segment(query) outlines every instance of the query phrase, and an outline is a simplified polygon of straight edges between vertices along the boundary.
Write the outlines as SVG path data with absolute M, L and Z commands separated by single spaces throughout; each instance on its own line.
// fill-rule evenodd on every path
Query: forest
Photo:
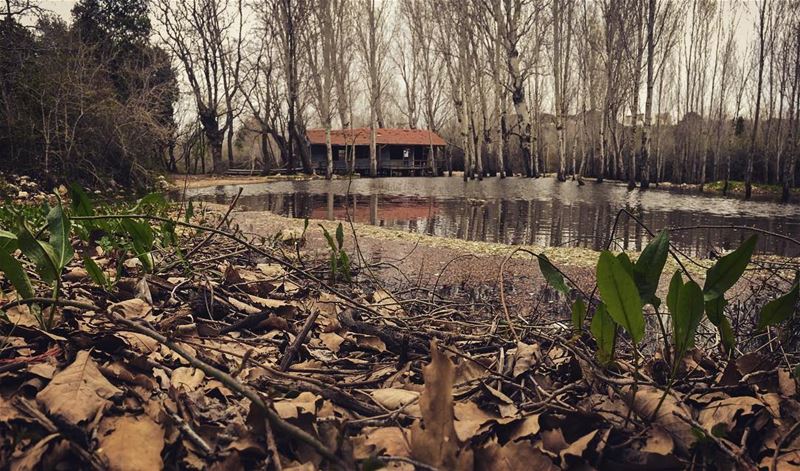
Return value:
M 3 168 L 35 169 L 46 175 L 90 176 L 98 181 L 111 174 L 122 183 L 144 179 L 149 171 L 222 172 L 240 161 L 257 160 L 264 169 L 310 170 L 306 128 L 425 128 L 441 134 L 448 142 L 449 169 L 464 170 L 464 177 L 555 174 L 559 180 L 588 178 L 625 180 L 631 186 L 663 182 L 703 184 L 743 179 L 749 198 L 753 182 L 782 186 L 785 200 L 797 179 L 800 60 L 800 12 L 796 1 L 586 0 L 387 1 L 373 0 L 176 0 L 79 0 L 68 19 L 54 15 L 32 0 L 7 0 L 0 7 L 2 33 L 0 149 Z

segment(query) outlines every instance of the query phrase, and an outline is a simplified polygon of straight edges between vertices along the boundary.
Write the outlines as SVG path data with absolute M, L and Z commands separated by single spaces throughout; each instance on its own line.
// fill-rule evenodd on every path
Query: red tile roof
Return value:
M 443 146 L 447 143 L 438 135 L 432 131 L 420 129 L 382 128 L 377 130 L 377 144 L 384 145 L 388 144 L 405 145 L 426 145 Z M 356 129 L 331 130 L 331 145 L 370 145 L 370 128 L 354 128 Z M 325 144 L 325 129 L 308 129 L 307 134 L 310 144 Z

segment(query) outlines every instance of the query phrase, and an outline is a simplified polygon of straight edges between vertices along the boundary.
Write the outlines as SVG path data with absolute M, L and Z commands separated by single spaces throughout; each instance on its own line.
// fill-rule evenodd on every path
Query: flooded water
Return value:
M 590 182 L 580 187 L 574 182 L 560 183 L 551 178 L 535 179 L 513 178 L 463 182 L 459 177 L 405 178 L 292 181 L 245 185 L 238 207 L 247 210 L 267 210 L 294 218 L 341 219 L 352 218 L 356 221 L 416 233 L 478 241 L 549 246 L 575 246 L 603 249 L 612 237 L 615 216 L 620 209 L 627 209 L 655 232 L 663 228 L 706 226 L 751 226 L 800 239 L 800 206 L 769 201 L 746 201 L 677 190 L 628 191 L 624 185 Z M 696 256 L 732 249 L 749 236 L 749 232 L 735 229 L 699 228 L 672 232 L 671 239 L 681 250 Z M 648 240 L 647 231 L 623 215 L 613 234 L 612 247 L 628 250 L 641 250 Z M 189 190 L 189 198 L 227 204 L 241 185 L 228 185 Z M 760 236 L 758 252 L 791 256 L 800 256 L 800 247 L 789 241 L 769 236 Z

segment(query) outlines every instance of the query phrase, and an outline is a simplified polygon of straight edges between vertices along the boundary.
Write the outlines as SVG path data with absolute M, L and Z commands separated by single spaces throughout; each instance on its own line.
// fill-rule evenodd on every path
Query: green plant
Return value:
M 177 246 L 175 224 L 165 223 L 154 229 L 149 223 L 131 215 L 143 213 L 166 213 L 168 206 L 162 195 L 151 194 L 126 207 L 102 206 L 96 209 L 86 192 L 74 184 L 70 188 L 73 224 L 60 199 L 52 206 L 44 209 L 35 207 L 5 207 L 0 215 L 4 229 L 0 229 L 0 269 L 18 293 L 20 300 L 29 300 L 36 297 L 36 289 L 23 262 L 13 255 L 18 249 L 22 256 L 33 264 L 38 280 L 49 289 L 49 296 L 53 301 L 47 318 L 37 303 L 31 303 L 31 310 L 42 328 L 48 330 L 52 328 L 55 314 L 62 287 L 62 273 L 74 258 L 73 236 L 89 242 L 93 234 L 101 234 L 100 243 L 108 249 L 135 256 L 141 261 L 144 270 L 150 272 L 154 270 L 154 259 L 152 254 L 157 241 L 163 246 Z M 92 280 L 106 290 L 111 290 L 113 284 L 94 260 L 84 254 L 83 264 Z M 120 214 L 97 214 L 99 210 L 104 212 L 119 211 Z M 13 221 L 7 214 L 14 214 Z M 39 214 L 45 214 L 43 221 Z
M 323 225 L 319 224 L 328 243 L 330 251 L 330 258 L 329 265 L 331 282 L 335 282 L 339 276 L 346 282 L 351 282 L 351 274 L 350 261 L 349 257 L 343 248 L 344 238 L 344 231 L 342 223 L 338 223 L 335 234 L 335 239 Z
M 6 275 L 22 299 L 34 298 L 35 291 L 32 283 L 22 263 L 13 257 L 12 252 L 19 249 L 24 257 L 33 262 L 39 279 L 50 288 L 52 299 L 58 300 L 61 288 L 61 273 L 72 259 L 74 252 L 70 239 L 71 231 L 71 224 L 63 209 L 60 198 L 55 206 L 50 208 L 46 217 L 46 225 L 34 232 L 23 214 L 17 214 L 16 226 L 17 230 L 16 234 L 4 230 L 0 236 L 2 247 L 0 251 L 0 268 Z M 34 305 L 30 308 L 43 329 L 51 329 L 55 313 L 55 307 L 51 308 L 48 317 L 44 318 L 38 306 Z M 40 235 L 46 232 L 49 236 L 48 241 L 41 240 Z
M 669 251 L 669 236 L 665 230 L 652 239 L 634 263 L 624 252 L 616 256 L 607 251 L 600 253 L 596 268 L 596 282 L 600 300 L 588 299 L 588 308 L 584 309 L 582 298 L 572 302 L 572 317 L 573 331 L 582 331 L 586 312 L 594 308 L 590 330 L 597 344 L 598 359 L 605 365 L 613 361 L 617 333 L 621 327 L 631 338 L 635 349 L 645 336 L 644 305 L 651 304 L 658 314 L 661 301 L 656 294 Z M 757 242 L 757 235 L 748 239 L 737 249 L 721 258 L 707 270 L 703 288 L 691 278 L 684 283 L 680 270 L 675 272 L 669 284 L 666 303 L 671 325 L 671 343 L 665 327 L 658 316 L 665 342 L 665 352 L 672 346 L 672 353 L 665 356 L 672 362 L 672 376 L 676 375 L 678 363 L 694 345 L 695 335 L 704 315 L 718 330 L 724 346 L 729 351 L 734 347 L 734 337 L 730 322 L 725 315 L 725 295 L 741 277 L 749 264 Z M 800 273 L 790 291 L 765 305 L 759 314 L 758 327 L 760 329 L 786 321 L 793 315 L 800 295 Z M 568 296 L 570 292 L 562 275 L 544 255 L 537 255 L 542 273 L 552 287 Z

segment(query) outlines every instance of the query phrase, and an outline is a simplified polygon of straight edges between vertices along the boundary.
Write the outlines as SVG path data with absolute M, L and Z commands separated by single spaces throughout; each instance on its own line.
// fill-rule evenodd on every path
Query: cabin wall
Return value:
M 428 146 L 384 145 L 378 145 L 378 169 L 381 174 L 398 173 L 423 173 L 427 171 L 427 158 Z M 317 174 L 325 174 L 327 164 L 326 151 L 326 146 L 319 144 L 310 145 L 312 166 Z M 363 175 L 368 174 L 370 166 L 369 157 L 369 145 L 360 145 L 355 148 L 356 159 L 355 164 L 355 171 Z M 347 173 L 348 165 L 344 152 L 352 152 L 351 148 L 333 145 L 332 147 L 334 159 L 334 173 Z M 404 158 L 403 149 L 410 149 L 409 158 Z M 440 158 L 437 162 L 437 169 L 442 170 Z

